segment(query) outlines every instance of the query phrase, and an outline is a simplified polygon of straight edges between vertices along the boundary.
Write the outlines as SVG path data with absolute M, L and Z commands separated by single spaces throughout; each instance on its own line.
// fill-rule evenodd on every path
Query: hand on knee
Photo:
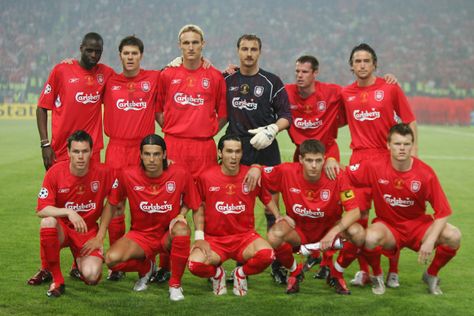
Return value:
M 190 232 L 189 227 L 185 224 L 181 222 L 177 222 L 173 225 L 172 229 L 171 234 L 173 237 L 178 236 L 189 236 L 190 234 Z

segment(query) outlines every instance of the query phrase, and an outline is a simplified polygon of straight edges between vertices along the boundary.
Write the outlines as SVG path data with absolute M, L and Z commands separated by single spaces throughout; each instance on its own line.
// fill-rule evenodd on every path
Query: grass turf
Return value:
M 462 246 L 456 258 L 441 271 L 443 296 L 435 297 L 427 294 L 426 286 L 420 280 L 424 267 L 416 263 L 417 254 L 409 250 L 402 251 L 400 263 L 400 275 L 401 287 L 397 289 L 388 289 L 385 295 L 377 297 L 372 294 L 370 288 L 351 288 L 352 296 L 339 296 L 322 281 L 311 278 L 317 268 L 307 273 L 299 294 L 292 296 L 284 294 L 284 287 L 274 284 L 269 275 L 269 270 L 257 276 L 251 276 L 249 282 L 249 294 L 245 297 L 235 297 L 231 292 L 223 297 L 214 297 L 206 280 L 197 278 L 186 271 L 183 281 L 185 301 L 174 303 L 169 301 L 167 285 L 152 284 L 145 293 L 134 293 L 132 288 L 137 276 L 130 272 L 125 279 L 119 282 L 105 281 L 105 267 L 103 281 L 97 286 L 92 287 L 71 279 L 67 274 L 72 261 L 69 250 L 61 251 L 62 268 L 66 281 L 66 294 L 58 299 L 48 299 L 45 295 L 48 285 L 34 287 L 26 285 L 26 280 L 39 268 L 39 221 L 34 212 L 37 194 L 44 174 L 35 123 L 31 121 L 0 121 L 0 147 L 2 151 L 0 159 L 0 229 L 2 243 L 0 249 L 0 315 L 7 315 L 75 315 L 94 314 L 100 315 L 163 314 L 177 315 L 192 314 L 220 315 L 224 314 L 257 315 L 313 314 L 320 315 L 366 314 L 375 315 L 471 315 L 474 274 L 472 267 L 474 238 L 473 234 L 474 218 L 471 213 L 474 206 L 473 190 L 474 182 L 472 168 L 474 160 L 474 129 L 463 127 L 444 127 L 420 126 L 419 156 L 434 168 L 437 173 L 454 210 L 450 222 L 460 228 L 463 234 Z M 339 143 L 343 163 L 347 163 L 350 152 L 348 148 L 349 136 L 348 129 L 340 129 Z M 294 147 L 283 132 L 279 137 L 283 160 L 291 160 Z M 265 225 L 261 203 L 256 210 L 256 225 L 260 233 L 264 233 Z M 346 272 L 346 281 L 350 280 L 357 268 L 354 263 Z M 227 262 L 225 266 L 228 273 L 233 267 L 233 262 Z

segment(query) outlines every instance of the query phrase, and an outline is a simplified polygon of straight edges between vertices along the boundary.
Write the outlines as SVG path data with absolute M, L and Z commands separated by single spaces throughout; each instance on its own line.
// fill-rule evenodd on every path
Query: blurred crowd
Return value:
M 163 1 L 129 0 L 95 0 L 67 1 L 25 0 L 3 1 L 0 16 L 0 102 L 35 102 L 50 71 L 55 64 L 68 57 L 78 57 L 80 41 L 85 33 L 95 31 L 104 36 L 104 52 L 101 62 L 111 65 L 116 71 L 120 71 L 117 46 L 121 38 L 133 34 L 144 40 L 145 50 L 143 65 L 150 69 L 160 69 L 178 55 L 177 34 L 181 26 L 191 23 L 200 25 L 204 29 L 206 42 L 205 55 L 217 68 L 223 69 L 230 63 L 237 63 L 236 40 L 242 33 L 255 33 L 263 40 L 261 67 L 277 74 L 286 82 L 293 81 L 294 60 L 302 54 L 312 54 L 320 60 L 320 80 L 346 85 L 353 79 L 347 62 L 351 48 L 364 41 L 375 47 L 379 62 L 378 74 L 391 73 L 396 75 L 408 95 L 446 96 L 456 98 L 474 97 L 474 2 L 470 0 L 393 1 L 387 0 L 322 1 L 306 0 L 289 1 L 283 0 L 225 0 L 192 1 L 188 0 Z

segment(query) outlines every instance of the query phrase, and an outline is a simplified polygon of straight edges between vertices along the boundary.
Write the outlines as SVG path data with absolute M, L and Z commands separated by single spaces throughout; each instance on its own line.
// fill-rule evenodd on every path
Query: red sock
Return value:
M 263 249 L 256 252 L 254 256 L 245 263 L 242 268 L 245 275 L 251 275 L 260 273 L 266 269 L 270 265 L 274 259 L 274 254 L 273 249 Z
M 338 257 L 337 260 L 338 263 L 341 267 L 346 268 L 356 259 L 359 252 L 359 248 L 349 241 L 344 243 L 343 248 L 340 252 Z
M 398 265 L 400 253 L 400 250 L 398 249 L 395 254 L 391 255 L 388 256 L 389 262 L 389 273 L 398 273 Z
M 294 259 L 291 244 L 285 242 L 279 246 L 275 251 L 276 260 L 280 262 L 283 266 L 289 269 L 291 268 L 295 260 Z
M 42 247 L 40 243 L 40 252 L 41 266 L 41 270 L 47 270 L 47 266 L 46 255 L 45 255 L 43 247 Z
M 319 258 L 321 256 L 321 252 L 318 250 L 314 251 L 312 251 L 310 255 L 312 258 Z M 324 261 L 324 258 L 323 259 Z
M 453 249 L 449 247 L 441 245 L 440 245 L 438 246 L 437 246 L 435 255 L 433 260 L 427 270 L 427 273 L 433 276 L 437 276 L 440 269 L 444 266 L 455 256 L 458 249 Z
M 166 269 L 166 270 L 170 271 L 170 258 L 169 254 L 164 253 L 160 253 L 159 256 L 159 267 L 162 268 Z
M 365 271 L 363 272 L 369 273 L 369 264 L 367 259 L 365 256 L 364 252 L 360 252 L 357 258 L 358 259 L 359 267 L 360 271 Z
M 170 259 L 171 267 L 171 276 L 169 282 L 169 287 L 179 287 L 181 284 L 181 279 L 183 274 L 185 270 L 190 251 L 190 236 L 177 236 L 173 238 L 172 243 Z
M 122 215 L 117 217 L 112 218 L 108 228 L 109 236 L 109 244 L 112 245 L 125 234 L 125 215 Z
M 213 265 L 208 265 L 203 263 L 190 261 L 189 260 L 188 267 L 191 273 L 195 275 L 203 278 L 207 278 L 214 277 L 217 271 L 217 267 Z
M 146 259 L 131 259 L 117 264 L 110 269 L 113 271 L 134 272 L 138 272 L 138 273 L 140 277 L 144 276 L 148 271 L 150 271 L 151 264 L 150 260 L 145 258 Z
M 374 277 L 375 276 L 379 276 L 383 273 L 380 262 L 381 256 L 381 247 L 377 247 L 372 250 L 371 250 L 364 248 L 363 249 L 362 253 L 365 257 L 372 268 Z
M 328 250 L 323 253 L 322 260 L 320 266 L 329 266 L 331 262 L 332 264 L 333 255 L 335 254 L 336 250 Z
M 52 274 L 54 284 L 55 282 L 58 286 L 60 284 L 64 284 L 64 278 L 61 272 L 60 263 L 60 245 L 59 241 L 57 228 L 53 227 L 54 228 L 40 228 L 40 243 L 44 256 L 46 263 L 47 268 Z

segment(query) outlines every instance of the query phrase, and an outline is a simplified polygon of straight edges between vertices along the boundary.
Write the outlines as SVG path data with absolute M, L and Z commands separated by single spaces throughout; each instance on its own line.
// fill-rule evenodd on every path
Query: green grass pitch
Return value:
M 460 228 L 463 234 L 462 246 L 456 258 L 441 271 L 443 296 L 435 297 L 427 294 L 426 286 L 419 280 L 425 267 L 416 264 L 417 254 L 405 249 L 401 254 L 400 269 L 401 288 L 397 289 L 388 289 L 385 295 L 377 297 L 372 294 L 370 288 L 352 288 L 352 296 L 339 296 L 322 281 L 313 279 L 315 268 L 307 274 L 299 293 L 291 296 L 284 294 L 284 287 L 274 284 L 270 278 L 268 270 L 257 276 L 251 276 L 249 282 L 249 294 L 245 297 L 235 297 L 230 290 L 228 296 L 214 297 L 207 281 L 196 277 L 186 272 L 183 281 L 185 301 L 175 303 L 168 301 L 168 286 L 152 284 L 145 293 L 133 293 L 132 288 L 137 275 L 130 272 L 125 279 L 115 283 L 104 280 L 97 286 L 91 287 L 69 278 L 68 273 L 71 262 L 71 255 L 68 249 L 62 252 L 62 268 L 65 278 L 68 292 L 59 299 L 46 298 L 47 285 L 35 287 L 27 286 L 25 281 L 39 268 L 39 221 L 34 212 L 36 198 L 44 174 L 35 121 L 0 121 L 0 232 L 1 236 L 0 257 L 0 315 L 129 315 L 133 314 L 206 315 L 368 315 L 473 315 L 474 271 L 472 264 L 474 260 L 474 193 L 474 129 L 467 127 L 448 127 L 420 126 L 419 156 L 435 169 L 454 210 L 450 222 Z M 349 142 L 348 129 L 340 129 L 339 143 L 343 163 L 347 163 L 349 156 Z M 279 138 L 283 160 L 291 160 L 294 147 L 285 133 L 280 133 Z M 265 225 L 261 204 L 256 209 L 258 231 L 263 233 Z M 357 268 L 354 264 L 346 271 L 346 281 L 352 277 Z M 231 261 L 224 264 L 228 272 L 234 267 Z

